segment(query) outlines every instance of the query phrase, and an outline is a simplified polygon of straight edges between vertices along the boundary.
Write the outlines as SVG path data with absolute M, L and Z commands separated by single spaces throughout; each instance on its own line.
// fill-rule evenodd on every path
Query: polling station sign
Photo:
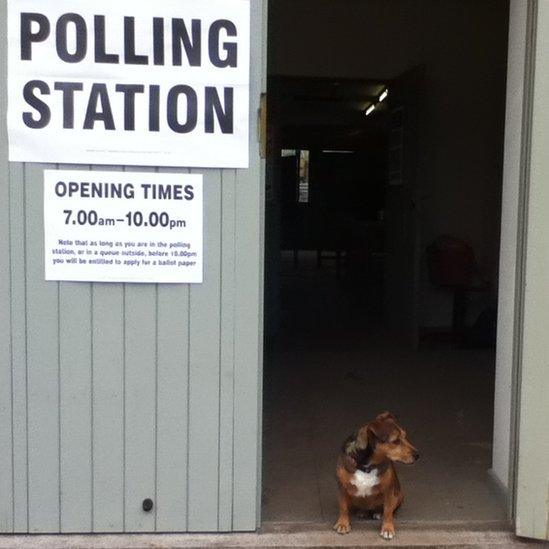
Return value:
M 147 172 L 115 172 L 68 170 L 44 170 L 44 208 L 45 280 L 76 281 L 167 283 L 200 283 L 203 279 L 203 175 Z
M 249 78 L 250 38 L 250 0 L 156 0 L 150 3 L 131 0 L 8 0 L 8 120 L 10 161 L 128 165 L 246 168 L 248 164 Z

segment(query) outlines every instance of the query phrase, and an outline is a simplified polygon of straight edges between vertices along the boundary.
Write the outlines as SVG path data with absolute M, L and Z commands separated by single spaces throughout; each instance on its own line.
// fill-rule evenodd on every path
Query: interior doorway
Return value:
M 507 504 L 487 474 L 492 464 L 496 322 L 508 18 L 508 3 L 492 0 L 480 3 L 457 0 L 351 0 L 337 1 L 277 0 L 269 4 L 269 143 L 266 198 L 266 249 L 263 522 L 311 522 L 329 525 L 337 515 L 337 492 L 334 477 L 335 457 L 345 437 L 384 409 L 396 413 L 423 457 L 414 468 L 398 468 L 406 497 L 398 520 L 419 521 L 507 523 Z

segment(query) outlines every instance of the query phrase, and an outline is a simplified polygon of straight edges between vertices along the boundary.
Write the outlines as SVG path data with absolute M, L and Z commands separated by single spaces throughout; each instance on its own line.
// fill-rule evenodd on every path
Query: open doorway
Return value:
M 399 520 L 506 523 L 507 505 L 488 475 L 492 460 L 496 320 L 508 16 L 508 3 L 499 1 L 427 0 L 277 0 L 269 4 L 269 149 L 267 162 L 264 423 L 263 522 L 311 522 L 329 525 L 338 515 L 334 471 L 336 454 L 346 436 L 384 409 L 396 413 L 423 457 L 414 468 L 398 468 L 406 496 Z

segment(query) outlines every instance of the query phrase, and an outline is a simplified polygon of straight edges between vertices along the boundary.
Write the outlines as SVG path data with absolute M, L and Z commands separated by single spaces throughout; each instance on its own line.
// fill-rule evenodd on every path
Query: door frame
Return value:
M 545 342 L 536 329 L 546 318 L 547 303 L 541 298 L 540 271 L 545 261 L 542 254 L 543 242 L 549 242 L 549 227 L 538 214 L 543 204 L 548 204 L 549 196 L 545 196 L 540 180 L 549 167 L 543 160 L 541 143 L 548 138 L 549 120 L 540 100 L 549 90 L 545 81 L 549 72 L 547 42 L 549 35 L 549 6 L 546 2 L 510 0 L 508 60 L 501 231 L 498 324 L 494 413 L 494 438 L 492 474 L 505 491 L 508 503 L 508 514 L 518 535 L 540 539 L 549 539 L 549 530 L 547 526 L 547 486 L 540 486 L 539 478 L 547 478 L 547 468 L 542 465 L 547 456 L 540 447 L 549 448 L 549 437 L 538 432 L 540 411 L 547 413 L 540 417 L 549 417 L 549 411 L 536 389 L 549 379 L 544 370 L 543 358 L 549 351 Z
M 544 237 L 549 248 L 549 222 L 541 238 L 532 238 L 532 233 L 537 227 L 532 224 L 531 210 L 542 189 L 536 186 L 536 193 L 532 194 L 532 169 L 537 181 L 544 173 L 549 173 L 549 161 L 545 172 L 540 152 L 544 136 L 549 147 L 549 113 L 544 113 L 547 119 L 546 132 L 540 132 L 540 123 L 535 124 L 535 114 L 543 113 L 540 90 L 547 88 L 545 97 L 549 96 L 549 77 L 545 83 L 539 76 L 539 67 L 543 65 L 549 75 L 549 54 L 541 55 L 545 51 L 549 52 L 549 0 L 510 0 L 507 81 L 500 256 L 494 421 L 493 466 L 490 473 L 508 500 L 508 515 L 518 535 L 549 540 L 549 525 L 541 529 L 539 520 L 537 527 L 531 515 L 534 505 L 525 501 L 532 495 L 524 486 L 535 483 L 535 466 L 525 449 L 533 444 L 532 433 L 541 434 L 535 430 L 536 418 L 524 398 L 535 387 L 531 377 L 549 380 L 549 371 L 543 378 L 543 356 L 549 356 L 549 338 L 532 337 L 532 323 L 542 315 L 544 306 L 549 311 L 549 300 L 531 299 L 532 289 L 528 294 L 526 287 L 540 286 L 543 279 L 535 265 L 540 255 L 535 253 Z M 547 490 L 538 490 L 536 494 L 537 512 L 548 518 Z M 265 63 L 268 31 L 265 23 L 263 41 Z M 543 441 L 549 456 L 549 431 Z M 265 189 L 265 172 L 263 164 L 261 186 Z M 267 0 L 263 0 L 265 18 L 268 10 Z M 549 403 L 545 408 L 549 420 Z M 261 435 L 257 441 L 261 448 Z M 529 362 L 531 356 L 537 359 Z M 263 210 L 262 221 L 266 218 Z
M 544 423 L 549 417 L 549 404 L 543 390 L 549 385 L 547 361 L 549 354 L 549 342 L 546 334 L 549 306 L 546 281 L 549 270 L 549 191 L 546 180 L 549 173 L 549 160 L 546 155 L 549 145 L 549 111 L 546 106 L 546 99 L 549 95 L 549 1 L 529 0 L 526 6 L 518 7 L 519 0 L 511 0 L 511 13 L 518 10 L 522 19 L 525 45 L 522 111 L 519 192 L 517 223 L 517 245 L 513 364 L 514 370 L 511 413 L 510 476 L 512 515 L 517 535 L 532 538 L 549 540 L 549 432 Z M 519 129 L 515 126 L 508 126 L 508 134 Z
M 503 177 L 502 190 L 497 332 L 493 449 L 491 475 L 507 498 L 508 515 L 514 524 L 516 509 L 516 474 L 518 451 L 517 443 L 521 377 L 524 270 L 525 266 L 530 139 L 532 87 L 533 83 L 532 53 L 534 42 L 534 1 L 510 0 L 507 82 Z

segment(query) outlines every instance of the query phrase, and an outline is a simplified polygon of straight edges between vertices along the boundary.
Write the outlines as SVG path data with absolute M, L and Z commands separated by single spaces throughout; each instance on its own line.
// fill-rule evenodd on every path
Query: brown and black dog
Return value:
M 404 499 L 393 462 L 411 464 L 419 459 L 419 453 L 407 440 L 405 430 L 397 424 L 396 419 L 390 412 L 383 412 L 345 441 L 338 459 L 336 472 L 339 486 L 339 517 L 333 529 L 342 535 L 351 531 L 350 513 L 355 510 L 372 513 L 374 517 L 383 519 L 380 534 L 385 540 L 393 539 L 395 532 L 393 514 Z

